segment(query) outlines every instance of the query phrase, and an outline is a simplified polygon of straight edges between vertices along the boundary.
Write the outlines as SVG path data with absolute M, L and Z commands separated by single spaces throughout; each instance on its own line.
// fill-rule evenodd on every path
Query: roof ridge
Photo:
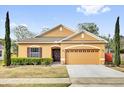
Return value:
M 41 32 L 41 34 L 40 35 L 36 35 L 35 38 L 37 38 L 37 36 L 41 36 L 45 34 L 46 33 L 47 33 L 56 28 L 60 26 L 62 26 L 67 29 L 73 32 L 74 32 L 74 30 L 70 28 L 65 26 L 66 25 L 60 24 L 58 25 L 57 25 L 53 27 L 47 31 Z

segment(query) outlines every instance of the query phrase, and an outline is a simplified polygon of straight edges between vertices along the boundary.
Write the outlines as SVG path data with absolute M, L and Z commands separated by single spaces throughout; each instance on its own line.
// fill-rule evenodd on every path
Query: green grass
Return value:
M 111 68 L 118 71 L 124 72 L 124 61 L 121 61 L 121 65 L 119 67 L 115 66 L 109 68 Z
M 39 65 L 37 66 L 33 66 L 33 65 L 31 66 L 23 66 L 9 67 L 2 67 L 1 65 L 0 70 L 0 78 L 65 78 L 69 77 L 68 74 L 66 67 L 67 66 L 46 66 L 48 67 Z
M 121 67 L 109 67 L 111 68 L 118 71 L 124 72 L 124 67 L 120 66 Z
M 64 83 L 60 84 L 0 84 L 0 87 L 67 87 L 71 85 L 70 83 Z
M 0 61 L 0 67 L 2 65 L 2 61 Z
M 1 59 L 0 61 L 0 66 L 3 66 L 4 64 L 4 63 Z

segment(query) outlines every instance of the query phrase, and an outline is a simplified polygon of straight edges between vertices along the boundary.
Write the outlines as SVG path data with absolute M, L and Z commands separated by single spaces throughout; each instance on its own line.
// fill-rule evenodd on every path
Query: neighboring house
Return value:
M 0 43 L 0 60 L 3 60 L 3 47 Z
M 103 64 L 105 59 L 104 56 L 105 50 L 105 46 L 107 42 L 107 41 L 89 32 L 85 31 L 80 31 L 82 32 L 75 31 L 69 28 L 62 25 L 59 25 L 55 27 L 46 32 L 44 32 L 34 38 L 27 39 L 17 42 L 18 44 L 18 56 L 21 57 L 33 57 L 48 58 L 52 57 L 54 62 L 59 62 L 62 64 Z
M 121 36 L 120 39 L 120 48 L 123 49 L 124 49 L 124 36 Z

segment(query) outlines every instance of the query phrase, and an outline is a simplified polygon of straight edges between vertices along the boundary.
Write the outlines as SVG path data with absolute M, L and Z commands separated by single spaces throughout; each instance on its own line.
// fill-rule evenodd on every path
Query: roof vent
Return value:
M 62 29 L 64 28 L 60 27 L 60 31 L 64 30 Z

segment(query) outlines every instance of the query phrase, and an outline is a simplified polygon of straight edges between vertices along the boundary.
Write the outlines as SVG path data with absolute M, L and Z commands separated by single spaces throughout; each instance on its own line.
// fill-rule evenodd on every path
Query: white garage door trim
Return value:
M 99 47 L 91 45 L 86 45 L 83 44 L 79 45 L 75 45 L 64 48 L 67 49 L 76 47 L 85 46 L 94 48 L 101 49 Z

